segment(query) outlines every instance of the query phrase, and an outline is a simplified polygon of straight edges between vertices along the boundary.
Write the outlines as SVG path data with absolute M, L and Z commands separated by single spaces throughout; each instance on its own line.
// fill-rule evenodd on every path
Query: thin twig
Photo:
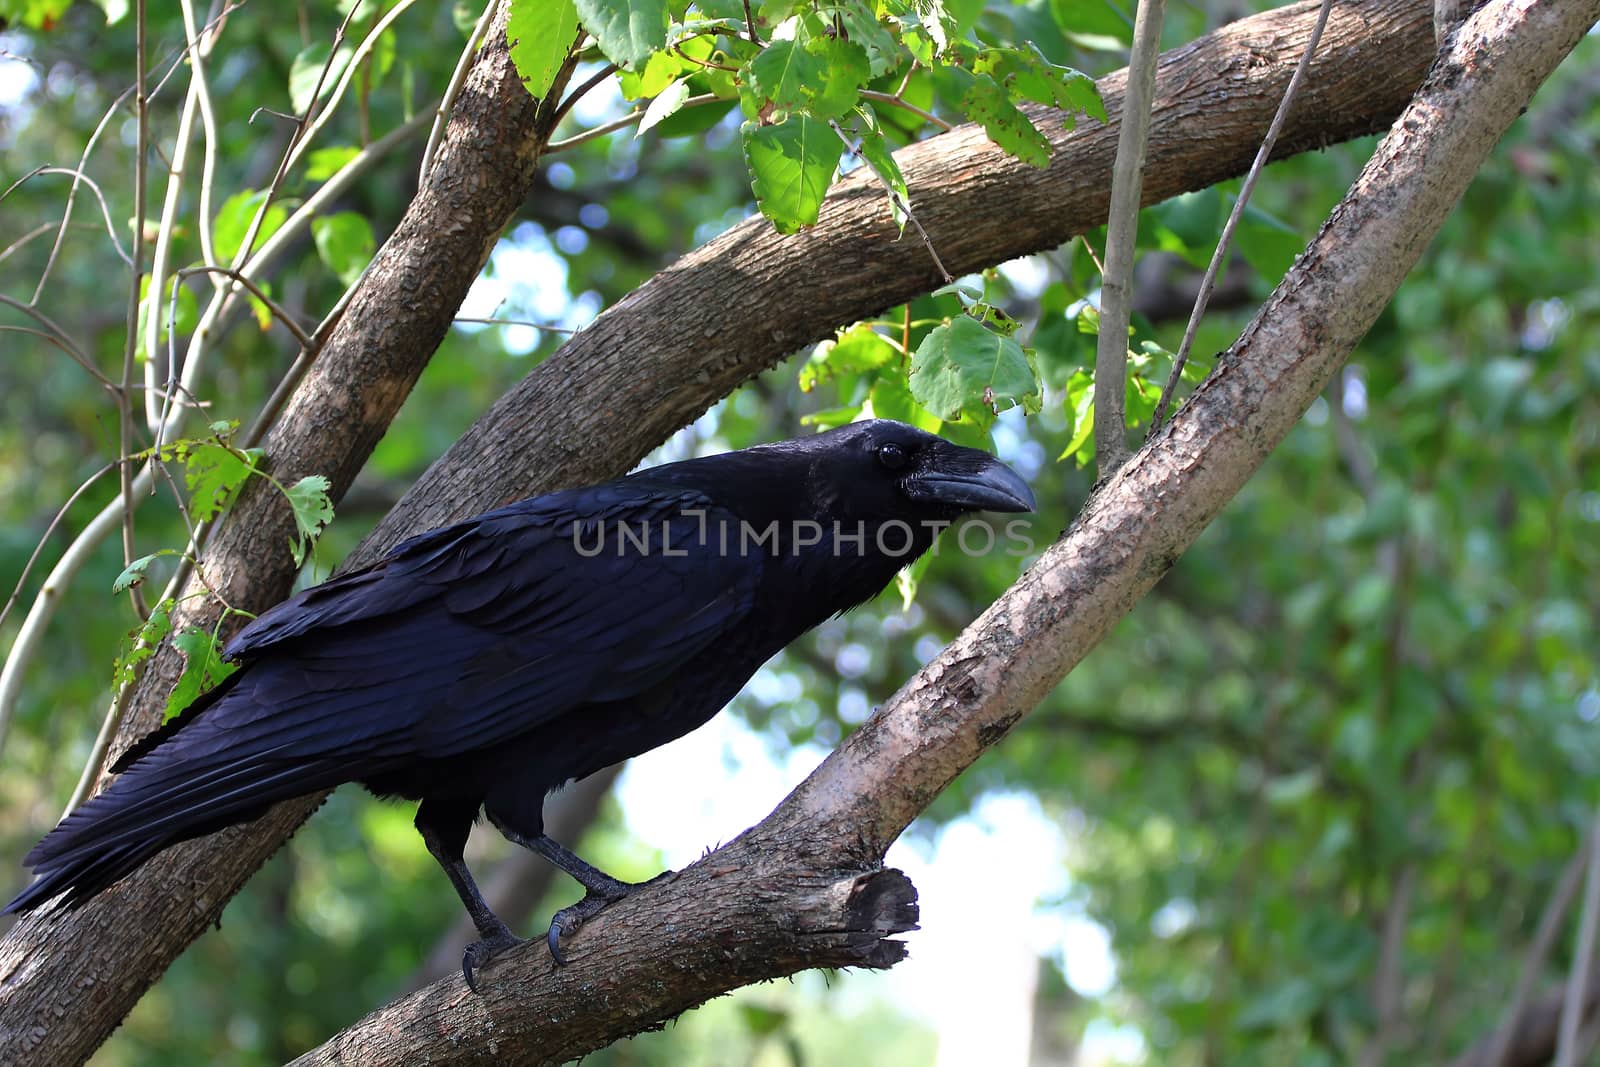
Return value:
M 1129 456 L 1125 410 L 1125 386 L 1132 299 L 1132 280 L 1146 146 L 1153 101 L 1164 0 L 1139 0 L 1113 173 L 1094 377 L 1094 437 L 1099 478 L 1102 482 L 1117 472 Z
M 744 0 L 743 6 L 746 17 L 746 22 L 747 34 L 750 42 L 758 48 L 762 46 L 755 29 L 755 21 L 749 0 Z
M 619 69 L 615 64 L 607 63 L 601 69 L 570 92 L 558 105 L 552 118 L 551 127 L 553 130 L 571 110 L 578 101 L 599 85 L 616 73 Z M 577 40 L 569 51 L 576 50 L 581 42 L 585 32 L 580 29 Z
M 57 511 L 45 528 L 23 568 L 14 588 L 0 612 L 0 626 L 2 626 L 16 603 L 31 571 L 46 546 L 68 511 L 95 482 L 112 470 L 115 464 L 107 463 L 80 484 Z M 0 725 L 0 737 L 5 732 Z
M 1201 320 L 1208 304 L 1224 257 L 1231 246 L 1233 235 L 1258 178 L 1269 158 L 1315 53 L 1331 10 L 1332 0 L 1323 0 L 1305 49 L 1249 171 L 1245 177 L 1240 191 L 1203 278 L 1170 375 L 1154 412 L 1147 437 L 1155 433 L 1164 423 Z
M 192 0 L 180 0 L 191 71 L 192 85 L 196 91 L 204 137 L 204 145 L 196 227 L 203 261 L 210 264 L 217 261 L 214 249 L 212 218 L 212 201 L 217 153 L 220 139 L 204 65 L 216 38 L 207 31 L 204 36 L 197 27 Z
M 465 323 L 498 326 L 522 326 L 545 332 L 564 334 L 569 336 L 575 334 L 577 329 L 558 327 L 526 320 L 465 317 L 456 317 L 451 320 L 453 324 Z
M 621 117 L 568 138 L 550 143 L 540 156 L 547 156 L 553 153 L 568 150 L 579 145 L 633 125 L 640 121 L 644 114 L 644 109 L 637 109 Z M 680 106 L 680 110 L 716 102 L 722 99 L 711 92 L 687 98 Z
M 134 216 L 136 229 L 126 314 L 122 373 L 117 397 L 119 421 L 119 473 L 121 497 L 123 564 L 128 566 L 135 557 L 131 466 L 129 462 L 132 440 L 131 392 L 135 364 L 146 207 L 146 159 L 149 141 L 149 103 L 146 94 L 146 0 L 136 0 L 135 102 L 137 118 Z M 148 611 L 141 591 L 135 586 L 129 589 L 130 601 L 141 620 L 148 619 Z
M 31 302 L 36 303 L 40 300 L 61 250 L 74 206 L 80 178 L 76 176 L 69 190 L 56 238 L 36 286 Z M 104 113 L 87 141 L 74 175 L 81 176 L 87 166 L 88 159 L 101 135 L 133 90 L 131 86 L 117 96 Z M 107 226 L 119 256 L 131 267 L 131 260 L 121 247 L 107 212 L 106 217 Z
M 419 169 L 418 182 L 419 188 L 425 183 L 450 113 L 468 74 L 497 6 L 497 0 L 488 0 L 473 29 L 456 65 L 446 89 L 435 110 L 435 115 L 423 153 Z
M 231 278 L 241 285 L 266 306 L 275 318 L 285 326 L 303 348 L 312 348 L 314 343 L 311 338 L 284 308 L 270 297 L 252 280 L 240 270 L 219 266 L 198 266 L 181 269 L 174 274 L 175 281 L 194 274 L 218 274 Z
M 945 284 L 952 284 L 955 280 L 940 258 L 928 234 L 912 212 L 908 198 L 900 195 L 886 179 L 873 168 L 868 167 L 885 188 L 892 202 L 896 204 L 921 237 Z M 829 120 L 829 125 L 844 143 L 848 151 L 853 155 L 859 155 L 859 143 L 852 141 L 836 120 Z
M 1584 1022 L 1590 972 L 1600 934 L 1600 814 L 1587 831 L 1589 850 L 1579 934 L 1573 955 L 1574 963 L 1566 988 L 1553 1067 L 1576 1067 L 1579 1048 L 1579 1034 Z
M 955 128 L 952 124 L 932 113 L 907 102 L 898 96 L 873 90 L 861 89 L 858 94 L 862 98 L 893 106 L 917 115 L 946 132 Z
M 87 372 L 108 389 L 116 391 L 119 385 L 97 368 L 87 354 L 61 326 L 35 307 L 0 293 L 0 305 L 7 306 L 35 320 L 44 328 L 39 334 L 58 346 Z
M 1524 955 L 1517 983 L 1494 1031 L 1492 1042 L 1482 1062 L 1488 1067 L 1499 1067 L 1503 1064 L 1530 997 L 1544 972 L 1545 962 L 1570 909 L 1587 866 L 1594 841 L 1588 833 L 1581 838 L 1575 853 L 1559 877 L 1536 927 L 1535 933 Z
M 79 169 L 47 165 L 37 167 L 17 180 L 0 195 L 1 202 L 30 178 L 42 175 L 67 175 L 74 178 L 73 189 L 80 183 L 89 186 L 100 206 L 105 229 L 119 258 L 130 267 L 133 263 L 119 241 L 103 192 L 96 183 Z M 43 229 L 53 228 L 56 224 L 44 224 Z M 36 292 L 33 302 L 37 303 L 40 293 Z M 65 228 L 65 217 L 62 224 L 62 233 Z M 69 192 L 69 211 L 71 197 Z

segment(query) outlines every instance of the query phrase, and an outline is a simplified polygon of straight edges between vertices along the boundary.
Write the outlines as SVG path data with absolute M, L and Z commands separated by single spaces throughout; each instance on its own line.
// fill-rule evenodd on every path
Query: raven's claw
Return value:
M 601 893 L 590 889 L 580 901 L 559 911 L 553 916 L 546 938 L 551 955 L 558 966 L 563 966 L 568 962 L 560 947 L 561 937 L 573 935 L 588 920 L 611 904 L 624 898 L 642 886 L 628 883 L 617 883 L 616 888 Z
M 505 951 L 526 941 L 507 932 L 503 934 L 477 941 L 469 945 L 464 952 L 462 962 L 462 972 L 469 989 L 475 994 L 481 994 L 475 976 L 475 971 L 481 968 Z

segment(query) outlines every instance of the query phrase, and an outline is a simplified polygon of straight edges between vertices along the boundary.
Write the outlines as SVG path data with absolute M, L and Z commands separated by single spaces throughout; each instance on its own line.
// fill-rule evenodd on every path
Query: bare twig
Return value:
M 146 207 L 146 170 L 149 139 L 149 102 L 146 93 L 146 0 L 136 0 L 135 100 L 137 119 L 134 186 L 135 235 L 126 315 L 122 373 L 117 398 L 119 422 L 119 465 L 123 562 L 126 567 L 135 557 L 131 464 L 127 461 L 132 451 L 132 389 L 138 333 L 137 328 L 140 298 Z M 129 589 L 130 601 L 141 620 L 149 617 L 142 591 L 135 585 Z M 155 317 L 153 298 L 150 316 Z
M 546 155 L 570 149 L 587 142 L 636 124 L 643 118 L 644 109 L 636 109 L 625 115 L 570 137 L 552 142 L 544 154 Z M 711 93 L 688 97 L 680 106 L 680 110 L 711 104 L 723 99 Z
M 475 58 L 492 17 L 498 0 L 487 0 L 460 56 L 444 93 L 434 110 L 435 117 L 422 155 L 418 178 L 419 186 L 425 182 L 451 110 Z
M 1268 161 L 1290 110 L 1296 99 L 1327 22 L 1333 0 L 1323 0 L 1309 41 L 1254 161 L 1244 180 L 1205 273 L 1168 379 L 1152 418 L 1149 434 L 1155 433 L 1165 419 L 1225 256 L 1231 245 L 1234 232 L 1243 214 L 1258 177 Z
M 868 169 L 872 171 L 886 191 L 891 200 L 905 216 L 921 237 L 945 284 L 951 284 L 955 280 L 939 256 L 927 232 L 912 211 L 908 198 L 901 195 L 889 182 L 885 177 L 869 166 Z M 859 143 L 852 141 L 836 120 L 829 120 L 829 124 L 853 156 L 859 154 Z
M 1501 1067 L 1534 989 L 1543 974 L 1545 962 L 1570 909 L 1587 866 L 1593 842 L 1590 835 L 1585 834 L 1580 841 L 1577 851 L 1562 872 L 1541 915 L 1533 937 L 1524 955 L 1516 985 L 1502 1013 L 1483 1061 L 1486 1067 Z
M 1600 815 L 1588 831 L 1588 852 L 1584 894 L 1578 938 L 1573 952 L 1574 964 L 1566 988 L 1553 1067 L 1576 1067 L 1580 1042 L 1579 1035 L 1585 1019 L 1591 969 L 1594 961 L 1597 942 L 1600 938 Z
M 911 104 L 903 99 L 897 94 L 889 94 L 874 90 L 862 89 L 858 92 L 861 98 L 893 106 L 917 115 L 928 122 L 947 132 L 955 128 L 952 124 L 933 113 Z
M 4 294 L 0 294 L 0 305 L 7 306 L 33 319 L 45 328 L 39 333 L 67 354 L 88 373 L 109 390 L 115 391 L 120 387 L 100 370 L 81 347 L 66 330 L 32 305 L 26 304 Z
M 1124 397 L 1132 300 L 1132 278 L 1147 139 L 1153 100 L 1164 0 L 1139 0 L 1136 10 L 1133 42 L 1128 71 L 1128 89 L 1123 105 L 1110 204 L 1094 376 L 1094 438 L 1099 479 L 1108 478 L 1121 467 L 1129 455 Z
M 67 175 L 74 179 L 72 188 L 74 193 L 80 183 L 90 188 L 100 206 L 105 229 L 119 258 L 131 267 L 132 262 L 127 252 L 123 249 L 103 193 L 98 184 L 80 169 L 47 165 L 37 167 L 17 180 L 0 195 L 1 202 L 26 181 L 38 175 Z M 64 215 L 59 232 L 65 233 L 66 220 Z M 44 229 L 54 228 L 55 224 L 45 224 Z M 36 292 L 33 303 L 37 303 L 40 293 Z M 69 193 L 69 209 L 73 193 Z

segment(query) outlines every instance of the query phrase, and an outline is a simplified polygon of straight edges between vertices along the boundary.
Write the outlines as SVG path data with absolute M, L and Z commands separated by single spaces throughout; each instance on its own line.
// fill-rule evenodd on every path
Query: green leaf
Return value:
M 129 563 L 113 582 L 112 591 L 114 595 L 118 595 L 144 582 L 146 570 L 155 559 L 168 556 L 177 556 L 182 554 L 179 550 L 167 548 L 139 558 Z
M 778 125 L 762 125 L 747 121 L 741 129 L 745 156 L 758 206 L 780 233 L 792 233 L 814 224 L 845 145 L 826 123 L 801 115 L 793 115 Z
M 313 150 L 307 156 L 306 178 L 312 181 L 322 181 L 332 177 L 337 173 L 360 153 L 360 149 L 353 146 L 332 146 Z
M 666 0 L 575 0 L 580 22 L 595 38 L 607 59 L 625 69 L 631 70 L 665 46 L 669 24 L 669 10 Z
M 238 665 L 224 661 L 221 656 L 221 648 L 216 631 L 208 631 L 199 627 L 188 627 L 173 637 L 173 644 L 185 657 L 185 665 L 168 699 L 164 714 L 164 722 L 175 716 L 238 669 Z
M 930 412 L 916 400 L 906 379 L 898 374 L 885 373 L 877 377 L 872 386 L 869 396 L 873 417 L 891 419 L 911 425 L 930 433 L 940 432 L 942 421 L 936 414 Z
M 864 373 L 888 366 L 899 360 L 901 354 L 893 344 L 865 323 L 857 324 L 842 332 L 837 339 L 825 341 L 816 346 L 810 358 L 800 370 L 798 383 L 802 392 L 808 392 L 840 375 Z
M 865 128 L 860 132 L 858 149 L 861 157 L 887 187 L 892 214 L 902 234 L 910 216 L 909 189 L 871 107 L 863 106 L 857 109 Z
M 291 63 L 288 86 L 292 110 L 299 115 L 304 115 L 313 102 L 313 93 L 317 92 L 320 84 L 320 96 L 325 96 L 331 92 L 353 57 L 354 49 L 351 45 L 341 45 L 329 67 L 330 45 L 325 41 L 318 41 L 301 50 Z
M 1072 68 L 1053 64 L 1030 42 L 1026 48 L 1001 47 L 987 48 L 979 53 L 972 67 L 974 74 L 989 76 L 1008 90 L 1010 95 L 1062 110 L 1067 126 L 1071 129 L 1074 114 L 1088 114 L 1104 122 L 1106 115 L 1094 79 Z
M 689 87 L 686 79 L 679 79 L 672 82 L 659 93 L 652 98 L 643 115 L 635 134 L 636 139 L 643 134 L 677 112 L 689 96 Z
M 1066 390 L 1065 408 L 1069 418 L 1069 429 L 1073 434 L 1067 446 L 1059 456 L 1058 461 L 1075 456 L 1079 467 L 1085 466 L 1093 456 L 1094 384 L 1092 376 L 1087 370 L 1077 370 L 1069 379 Z
M 963 315 L 930 331 L 918 348 L 910 372 L 910 390 L 919 403 L 939 418 L 953 421 L 967 418 L 986 428 L 998 412 L 1020 404 L 1029 413 L 1038 411 L 1042 400 L 1042 390 L 1030 355 L 1013 339 L 988 329 L 972 317 Z
M 323 528 L 334 516 L 334 508 L 328 493 L 330 482 L 324 475 L 308 475 L 284 489 L 284 494 L 292 509 L 296 525 L 296 534 L 291 539 L 291 552 L 297 565 L 303 563 L 307 550 L 314 542 Z
M 1043 168 L 1048 165 L 1052 149 L 1050 142 L 1012 102 L 1005 90 L 987 74 L 975 76 L 963 99 L 962 106 L 969 118 L 982 124 L 989 138 L 1008 154 L 1034 167 Z
M 219 210 L 213 226 L 213 246 L 220 262 L 231 265 L 235 260 L 251 222 L 268 194 L 264 191 L 244 190 L 228 198 Z M 283 202 L 278 200 L 269 207 L 258 231 L 252 253 L 287 220 L 288 212 Z
M 872 77 L 879 77 L 900 64 L 902 53 L 887 18 L 879 19 L 875 6 L 863 0 L 845 0 L 837 5 L 836 11 L 849 40 L 860 46 L 867 55 Z
M 569 51 L 575 45 L 578 28 L 578 12 L 573 0 L 512 0 L 507 18 L 506 33 L 510 56 L 524 86 L 532 97 L 542 99 L 549 90 Z
M 930 552 L 924 554 L 896 574 L 895 582 L 897 591 L 901 598 L 903 611 L 909 610 L 915 599 L 922 578 L 934 558 L 934 554 Z
M 860 100 L 859 91 L 872 77 L 868 55 L 862 47 L 852 42 L 832 37 L 820 36 L 806 43 L 805 51 L 822 65 L 820 78 L 809 86 L 808 96 L 811 114 L 818 119 L 838 118 L 847 114 L 857 106 Z
M 676 80 L 688 69 L 694 69 L 671 53 L 662 51 L 652 54 L 641 70 L 634 72 L 620 72 L 619 77 L 620 90 L 626 99 L 637 100 L 656 96 Z
M 802 426 L 813 426 L 820 430 L 826 430 L 849 424 L 859 418 L 863 410 L 863 405 L 848 406 L 821 410 L 802 416 L 800 421 Z
M 823 63 L 795 40 L 772 41 L 748 66 L 748 86 L 755 105 L 752 114 L 762 114 L 764 103 L 782 112 L 803 107 L 824 75 Z
M 311 223 L 314 242 L 320 259 L 336 274 L 345 286 L 353 285 L 371 260 L 376 248 L 375 240 L 369 221 L 357 212 L 341 212 L 333 215 L 316 218 Z
M 190 506 L 192 519 L 197 522 L 212 519 L 225 508 L 235 492 L 248 476 L 256 471 L 263 452 L 259 449 L 238 450 L 213 441 L 197 441 L 189 448 L 185 461 L 185 479 L 191 495 Z
M 141 626 L 123 637 L 120 654 L 114 662 L 112 676 L 112 688 L 114 694 L 136 679 L 138 666 L 153 654 L 156 646 L 170 632 L 172 611 L 176 603 L 175 599 L 168 597 L 153 606 L 149 617 Z

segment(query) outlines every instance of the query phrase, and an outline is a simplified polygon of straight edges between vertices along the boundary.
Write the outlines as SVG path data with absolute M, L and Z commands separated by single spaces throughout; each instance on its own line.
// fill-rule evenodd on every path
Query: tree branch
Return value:
M 493 407 L 419 482 L 355 554 L 354 563 L 374 559 L 406 535 L 535 491 L 616 475 L 725 392 L 801 345 L 935 286 L 933 268 L 918 242 L 896 242 L 896 226 L 870 177 L 847 178 L 824 206 L 818 227 L 786 239 L 754 219 L 691 254 L 613 307 Z M 519 198 L 543 133 L 494 33 L 452 118 L 452 134 L 417 203 L 382 253 L 267 446 L 280 478 L 318 470 L 341 494 L 420 369 L 504 222 L 501 193 Z M 0 1062 L 73 1061 L 87 1056 L 177 953 L 215 920 L 226 900 L 319 802 L 312 798 L 280 806 L 255 823 L 170 849 L 79 912 L 40 911 L 16 924 L 0 944 Z M 970 126 L 907 148 L 897 157 L 917 197 L 918 213 L 953 272 L 960 273 L 1056 245 L 1104 219 L 1115 128 L 1081 120 L 1073 134 L 1048 115 L 1041 121 L 1057 145 L 1051 167 L 1041 172 L 1010 160 Z M 1169 53 L 1162 61 L 1143 191 L 1148 203 L 1243 173 L 1311 31 L 1313 6 L 1304 4 L 1246 20 Z M 1283 156 L 1380 128 L 1401 108 L 1427 65 L 1430 22 L 1425 3 L 1367 0 L 1338 6 L 1312 71 L 1310 90 L 1279 141 Z M 258 610 L 285 594 L 292 578 L 282 560 L 287 518 L 276 501 L 247 492 L 228 516 L 207 554 L 207 573 L 231 601 Z M 119 747 L 149 727 L 178 667 L 166 649 L 155 658 Z M 847 957 L 888 960 L 875 938 L 904 920 L 868 922 L 872 944 L 845 952 L 843 933 L 789 960 L 795 967 Z M 899 800 L 863 825 L 856 854 L 867 855 L 911 808 Z M 1123 78 L 1115 74 L 1100 83 L 1113 117 L 1119 108 Z M 690 926 L 656 934 L 664 949 L 680 944 Z M 714 978 L 737 983 L 755 964 L 747 961 Z M 1083 622 L 1110 625 L 1105 608 L 1090 607 Z M 869 884 L 860 892 L 886 902 L 894 893 Z M 698 929 L 726 924 L 735 909 Z M 897 773 L 891 792 L 912 787 Z M 705 960 L 687 949 L 673 960 Z M 907 774 L 927 769 L 911 758 Z M 690 983 L 685 997 L 708 991 Z
M 836 751 L 763 822 L 699 862 L 614 906 L 568 941 L 569 966 L 555 970 L 542 943 L 515 950 L 486 972 L 484 997 L 470 996 L 459 981 L 442 982 L 381 1010 L 298 1061 L 305 1064 L 435 1062 L 562 1062 L 671 1017 L 690 1005 L 744 982 L 789 974 L 799 960 L 856 956 L 865 967 L 894 962 L 897 943 L 877 939 L 911 917 L 897 880 L 893 907 L 851 913 L 846 894 L 872 895 L 885 849 L 946 785 L 1005 735 L 1160 578 L 1289 432 L 1359 342 L 1445 220 L 1483 160 L 1541 83 L 1600 15 L 1600 0 L 1500 0 L 1464 24 L 1446 58 L 1273 296 L 1180 413 L 1091 498 L 1070 530 L 1003 596 Z M 834 916 L 822 937 L 811 923 L 817 916 Z

